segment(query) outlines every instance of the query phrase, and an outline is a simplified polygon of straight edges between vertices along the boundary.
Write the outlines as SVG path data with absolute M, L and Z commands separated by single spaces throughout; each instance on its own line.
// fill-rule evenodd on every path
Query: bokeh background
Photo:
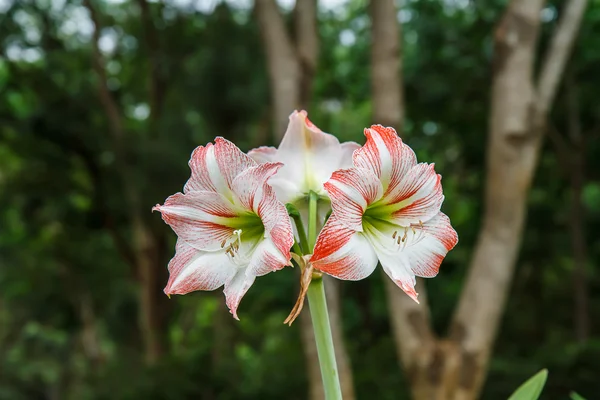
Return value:
M 181 189 L 189 174 L 187 162 L 194 148 L 222 135 L 246 150 L 262 145 L 277 145 L 291 110 L 303 106 L 315 124 L 341 139 L 364 143 L 362 129 L 374 122 L 394 125 L 422 161 L 434 162 L 444 181 L 445 206 L 461 241 L 443 263 L 439 276 L 426 282 L 431 331 L 434 342 L 419 347 L 413 358 L 423 354 L 427 385 L 439 385 L 440 361 L 462 342 L 449 327 L 466 282 L 487 207 L 484 194 L 494 184 L 485 173 L 495 146 L 488 146 L 493 130 L 494 107 L 519 100 L 492 93 L 493 81 L 506 65 L 496 59 L 504 30 L 519 29 L 530 22 L 501 24 L 504 14 L 525 1 L 402 0 L 375 18 L 375 5 L 359 0 L 319 0 L 295 1 L 244 0 L 0 0 L 0 399 L 320 399 L 315 353 L 310 348 L 310 322 L 305 316 L 290 327 L 281 324 L 296 301 L 298 274 L 292 268 L 258 279 L 239 307 L 240 322 L 234 321 L 225 308 L 221 290 L 168 298 L 162 293 L 176 237 L 150 208 Z M 591 0 L 587 8 L 546 120 L 531 187 L 520 188 L 528 215 L 523 229 L 509 230 L 518 252 L 500 292 L 507 300 L 496 305 L 500 322 L 468 326 L 469 333 L 492 329 L 495 342 L 486 347 L 491 359 L 474 363 L 479 372 L 488 371 L 480 398 L 505 399 L 523 381 L 543 367 L 551 372 L 543 399 L 566 399 L 572 389 L 588 399 L 600 398 L 600 275 L 600 102 L 600 0 Z M 329 284 L 337 349 L 342 355 L 345 398 L 408 399 L 419 374 L 398 356 L 403 342 L 399 306 L 379 271 L 364 281 Z M 571 1 L 548 1 L 538 14 L 539 36 L 532 46 L 534 77 L 539 73 L 552 36 Z M 397 69 L 383 86 L 393 94 L 377 104 L 377 50 Z M 373 18 L 395 20 L 395 29 L 375 33 Z M 520 162 L 517 156 L 505 158 L 507 172 Z M 295 70 L 297 82 L 280 86 Z M 521 146 L 521 138 L 509 137 L 508 145 Z M 480 299 L 470 306 L 474 313 L 486 300 Z

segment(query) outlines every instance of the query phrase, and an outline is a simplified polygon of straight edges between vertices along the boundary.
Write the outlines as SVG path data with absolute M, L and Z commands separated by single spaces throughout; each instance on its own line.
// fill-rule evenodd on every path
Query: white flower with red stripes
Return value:
M 353 168 L 335 171 L 324 187 L 330 197 L 333 211 L 319 235 L 311 260 L 315 269 L 344 280 L 359 280 L 367 277 L 373 272 L 379 259 L 386 274 L 416 302 L 415 276 L 432 277 L 437 275 L 441 263 L 448 251 L 456 245 L 458 237 L 447 216 L 440 211 L 444 197 L 442 192 L 441 177 L 434 170 L 434 164 L 417 163 L 416 156 L 410 147 L 403 143 L 394 129 L 375 125 L 365 130 L 366 144 L 353 153 Z
M 163 220 L 172 227 L 178 237 L 175 255 L 169 264 L 170 277 L 164 292 L 168 294 L 184 294 L 198 290 L 213 290 L 223 286 L 227 305 L 234 317 L 238 320 L 237 309 L 242 298 L 257 277 L 290 265 L 290 249 L 294 242 L 291 224 L 285 207 L 276 197 L 267 180 L 275 174 L 283 164 L 269 162 L 259 165 L 232 143 L 222 138 L 215 138 L 215 144 L 197 147 L 190 158 L 191 177 L 185 185 L 184 192 L 170 196 L 163 205 L 157 205 L 153 209 L 161 212 Z
M 347 168 L 352 166 L 352 153 L 361 146 L 354 142 L 340 143 L 336 137 L 321 130 L 309 120 L 306 111 L 294 111 L 289 118 L 289 123 L 285 134 L 278 148 L 264 146 L 252 150 L 247 154 L 258 162 L 280 162 L 284 164 L 278 174 L 269 180 L 276 192 L 279 200 L 286 204 L 291 203 L 302 207 L 301 200 L 305 200 L 311 191 L 327 200 L 327 195 L 323 186 L 333 172 L 341 168 Z

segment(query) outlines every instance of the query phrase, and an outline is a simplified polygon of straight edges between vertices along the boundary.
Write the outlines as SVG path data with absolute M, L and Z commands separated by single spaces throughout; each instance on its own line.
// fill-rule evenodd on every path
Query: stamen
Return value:
M 407 237 L 407 228 L 405 228 L 404 234 L 401 240 L 402 242 L 406 242 L 405 241 Z
M 225 247 L 229 239 L 229 244 L 225 251 L 229 256 L 233 258 L 239 250 L 240 248 L 242 230 L 238 229 L 233 231 L 233 235 L 229 238 L 224 240 L 221 244 L 221 248 L 225 248 Z
M 398 231 L 394 231 L 393 235 L 392 236 L 393 239 L 395 239 L 397 235 Z
M 400 245 L 401 239 L 401 238 L 399 235 L 396 241 L 397 244 Z

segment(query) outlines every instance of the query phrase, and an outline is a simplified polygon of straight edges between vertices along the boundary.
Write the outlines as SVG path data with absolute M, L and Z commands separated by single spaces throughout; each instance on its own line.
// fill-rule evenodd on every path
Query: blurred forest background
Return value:
M 150 208 L 181 189 L 189 174 L 187 162 L 193 149 L 222 134 L 245 150 L 261 145 L 277 145 L 293 108 L 306 108 L 313 123 L 341 139 L 364 143 L 362 129 L 374 122 L 395 126 L 422 161 L 434 162 L 444 181 L 445 207 L 461 240 L 444 262 L 437 278 L 417 283 L 424 300 L 419 307 L 378 273 L 361 282 L 326 282 L 345 399 L 505 399 L 520 383 L 544 366 L 551 371 L 543 399 L 565 399 L 572 389 L 591 400 L 600 396 L 600 161 L 600 0 L 520 0 L 376 0 L 222 1 L 198 0 L 0 0 L 0 399 L 321 399 L 322 391 L 307 312 L 291 328 L 281 324 L 293 305 L 298 288 L 298 272 L 290 269 L 259 279 L 241 304 L 239 323 L 226 312 L 221 291 L 168 298 L 162 293 L 176 237 Z

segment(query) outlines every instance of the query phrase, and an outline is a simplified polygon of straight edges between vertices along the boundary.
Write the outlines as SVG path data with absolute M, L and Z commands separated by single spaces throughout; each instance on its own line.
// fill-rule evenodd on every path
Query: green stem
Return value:
M 307 293 L 317 349 L 321 372 L 325 395 L 326 400 L 335 400 L 342 399 L 342 395 L 336 361 L 334 347 L 328 314 L 324 287 L 322 278 L 312 280 Z
M 301 256 L 303 255 L 302 251 L 298 243 L 298 242 L 295 241 L 293 245 L 292 250 L 297 254 Z
M 318 200 L 318 196 L 315 192 L 311 191 L 309 195 L 309 211 L 308 234 L 308 240 L 309 252 L 312 253 L 316 242 L 317 232 L 317 216 Z
M 303 224 L 299 212 L 298 214 L 291 215 L 294 220 L 298 234 L 300 243 L 299 244 L 302 249 L 305 254 L 311 253 L 310 252 L 308 248 L 308 243 L 305 229 Z M 303 253 L 299 253 L 297 254 L 301 254 Z
M 320 366 L 325 395 L 326 400 L 341 400 L 342 396 L 338 373 L 332 336 L 326 301 L 323 279 L 320 277 L 312 279 L 307 293 Z M 310 253 L 313 251 L 317 235 L 317 217 L 318 195 L 311 191 L 309 198 L 308 244 Z

